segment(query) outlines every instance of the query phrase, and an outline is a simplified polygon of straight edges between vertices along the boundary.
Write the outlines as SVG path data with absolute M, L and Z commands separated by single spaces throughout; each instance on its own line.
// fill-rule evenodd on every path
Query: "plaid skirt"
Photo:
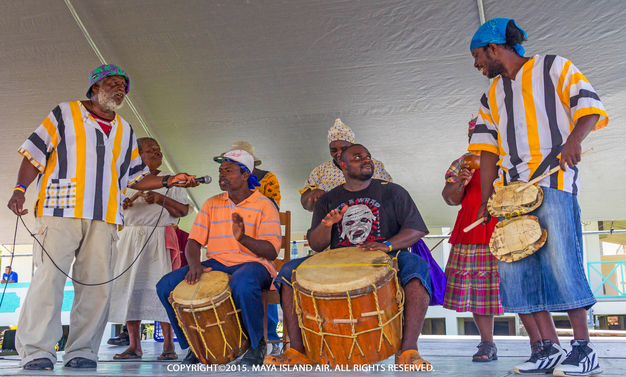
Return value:
M 467 245 L 461 244 L 454 244 L 445 271 L 447 282 L 443 307 L 460 312 L 470 312 L 481 315 L 500 315 L 504 312 L 501 305 L 499 287 L 500 281 L 497 268 L 497 259 L 490 253 L 488 245 L 480 244 Z

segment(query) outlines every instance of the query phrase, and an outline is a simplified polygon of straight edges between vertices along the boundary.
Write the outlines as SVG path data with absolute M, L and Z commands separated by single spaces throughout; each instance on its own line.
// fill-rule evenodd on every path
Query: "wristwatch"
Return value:
M 389 252 L 391 252 L 393 248 L 391 243 L 388 241 L 384 241 L 383 243 L 389 247 Z
M 168 187 L 168 181 L 171 176 L 172 175 L 167 175 L 163 177 L 162 182 L 163 187 Z

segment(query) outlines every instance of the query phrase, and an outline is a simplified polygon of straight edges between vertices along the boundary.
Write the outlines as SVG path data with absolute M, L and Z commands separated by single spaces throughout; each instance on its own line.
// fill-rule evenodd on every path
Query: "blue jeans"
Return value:
M 418 278 L 426 289 L 429 295 L 432 296 L 431 291 L 431 282 L 429 265 L 424 259 L 415 254 L 405 251 L 386 253 L 393 258 L 397 255 L 399 271 L 398 277 L 402 286 L 406 285 L 412 278 Z M 311 256 L 307 257 L 295 259 L 283 265 L 274 282 L 274 284 L 280 293 L 281 285 L 287 281 L 291 283 L 292 272 Z M 292 287 L 288 283 L 287 286 Z
M 202 262 L 203 267 L 209 267 L 216 271 L 224 272 L 231 275 L 230 287 L 235 304 L 241 311 L 244 326 L 250 338 L 252 348 L 256 349 L 260 340 L 264 337 L 263 313 L 264 309 L 262 302 L 261 291 L 270 287 L 272 280 L 270 273 L 262 264 L 255 262 L 249 262 L 232 266 L 226 266 L 212 259 Z M 165 308 L 171 324 L 182 349 L 187 349 L 189 344 L 178 322 L 173 308 L 168 300 L 170 294 L 178 284 L 182 282 L 190 268 L 186 266 L 166 274 L 157 284 L 157 294 Z
M 530 214 L 537 217 L 542 228 L 547 230 L 547 242 L 535 253 L 523 259 L 509 263 L 499 261 L 500 289 L 502 305 L 507 312 L 520 313 L 528 313 L 542 311 L 564 311 L 583 307 L 588 309 L 597 302 L 588 283 L 583 267 L 582 228 L 580 218 L 580 210 L 576 196 L 560 190 L 543 187 L 544 197 L 542 204 Z
M 274 304 L 270 304 L 272 305 L 268 305 L 268 332 L 267 337 L 269 341 L 276 341 L 280 340 L 280 339 L 277 333 L 278 315 L 278 305 Z

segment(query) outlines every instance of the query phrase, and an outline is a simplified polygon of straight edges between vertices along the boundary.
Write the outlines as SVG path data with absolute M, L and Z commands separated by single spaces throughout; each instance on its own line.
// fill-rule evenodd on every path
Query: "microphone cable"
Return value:
M 150 239 L 158 226 L 159 221 L 162 216 L 166 199 L 170 188 L 168 187 L 164 196 L 163 203 L 155 225 L 138 254 L 128 267 L 118 275 L 104 282 L 96 283 L 85 283 L 73 278 L 66 273 L 58 266 L 39 240 L 35 236 L 26 225 L 21 215 L 18 215 L 18 219 L 16 220 L 16 225 L 13 246 L 14 251 L 15 249 L 16 236 L 17 234 L 18 220 L 21 221 L 28 232 L 36 241 L 48 257 L 53 264 L 59 271 L 73 282 L 85 286 L 98 286 L 110 283 L 117 279 L 127 272 L 136 262 L 145 249 Z M 0 306 L 4 295 L 4 291 L 0 300 Z M 6 291 L 6 284 L 5 289 Z
M 18 222 L 19 218 L 16 218 L 16 222 L 14 235 L 12 252 L 11 253 L 11 257 L 9 265 L 11 272 L 13 272 L 12 265 L 14 257 L 15 251 L 16 242 L 16 238 L 18 226 Z M 6 281 L 4 284 L 2 295 L 0 298 L 0 308 L 1 308 L 6 291 L 7 287 L 9 283 L 9 277 L 11 276 L 8 276 Z

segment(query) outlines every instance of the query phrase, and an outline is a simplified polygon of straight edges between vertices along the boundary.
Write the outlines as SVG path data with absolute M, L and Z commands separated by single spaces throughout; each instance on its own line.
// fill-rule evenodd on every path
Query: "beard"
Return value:
M 97 94 L 93 99 L 103 108 L 107 110 L 115 112 L 123 106 L 125 97 L 118 103 L 115 97 L 117 92 L 108 92 L 101 90 Z
M 351 170 L 353 169 L 348 169 L 347 172 L 348 176 L 354 179 L 361 181 L 366 181 L 372 178 L 375 169 L 373 165 L 371 169 L 371 170 L 367 171 L 367 170 L 360 169 L 362 168 Z
M 504 72 L 504 67 L 501 61 L 493 59 L 487 51 L 488 63 L 488 64 L 485 68 L 487 71 L 487 78 L 492 79 L 500 75 Z

